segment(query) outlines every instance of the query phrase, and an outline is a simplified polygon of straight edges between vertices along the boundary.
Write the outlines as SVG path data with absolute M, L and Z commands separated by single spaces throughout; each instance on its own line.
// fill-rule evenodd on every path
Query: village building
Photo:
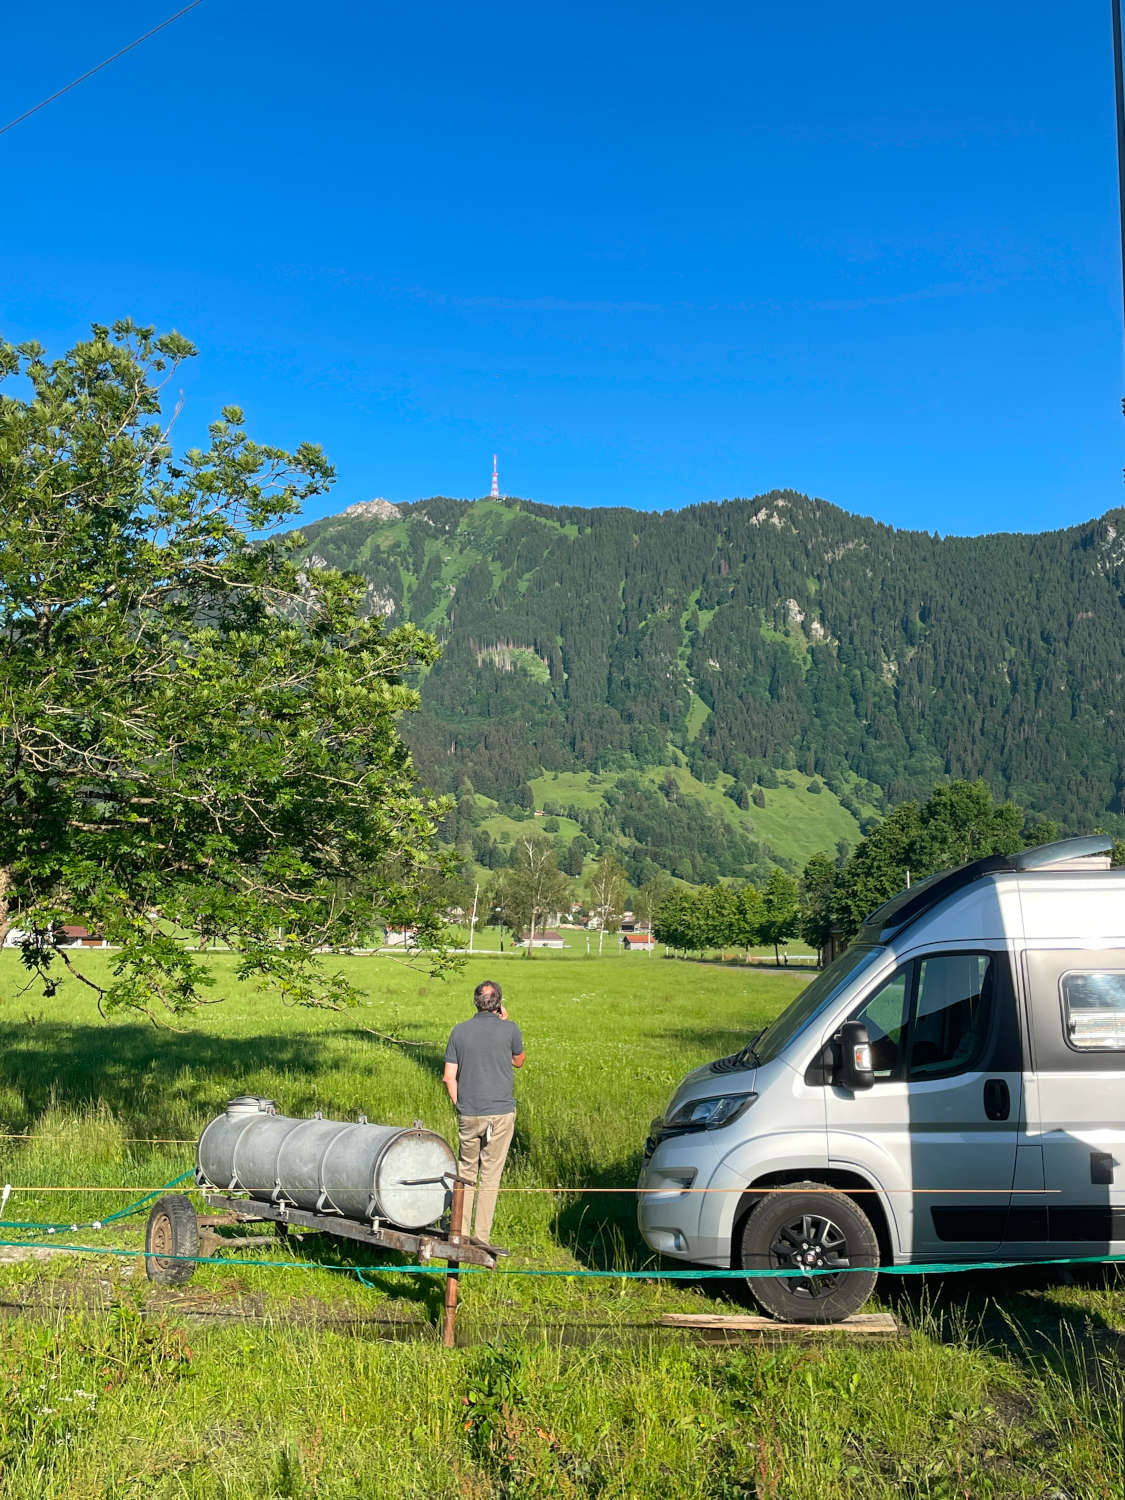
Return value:
M 624 933 L 622 937 L 624 952 L 653 952 L 655 948 L 655 939 L 651 933 Z
M 549 929 L 535 934 L 531 944 L 532 948 L 562 949 L 566 946 L 562 935 L 556 930 Z M 527 947 L 528 943 L 527 935 L 523 934 L 515 940 L 515 947 Z

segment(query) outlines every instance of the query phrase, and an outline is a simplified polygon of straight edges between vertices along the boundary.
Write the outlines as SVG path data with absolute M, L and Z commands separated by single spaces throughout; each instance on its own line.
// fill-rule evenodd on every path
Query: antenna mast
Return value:
M 497 457 L 494 453 L 493 458 L 493 467 L 491 487 L 491 498 L 499 498 Z

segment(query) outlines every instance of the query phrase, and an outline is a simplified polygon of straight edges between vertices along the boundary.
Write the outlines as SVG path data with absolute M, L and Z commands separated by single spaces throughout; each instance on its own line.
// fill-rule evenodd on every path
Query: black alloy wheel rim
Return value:
M 806 1213 L 781 1226 L 771 1242 L 769 1252 L 774 1266 L 780 1270 L 795 1270 L 804 1268 L 820 1273 L 803 1278 L 787 1277 L 783 1283 L 792 1294 L 815 1300 L 826 1296 L 839 1285 L 841 1278 L 832 1272 L 849 1270 L 851 1265 L 846 1234 L 833 1220 L 821 1214 Z

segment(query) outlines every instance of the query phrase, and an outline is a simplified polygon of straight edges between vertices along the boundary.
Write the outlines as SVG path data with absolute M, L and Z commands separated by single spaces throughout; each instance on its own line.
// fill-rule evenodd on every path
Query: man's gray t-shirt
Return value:
M 482 1011 L 455 1026 L 450 1036 L 444 1062 L 457 1064 L 458 1113 L 465 1116 L 506 1114 L 515 1112 L 512 1059 L 525 1050 L 519 1026 L 512 1021 L 501 1019 L 497 1013 Z

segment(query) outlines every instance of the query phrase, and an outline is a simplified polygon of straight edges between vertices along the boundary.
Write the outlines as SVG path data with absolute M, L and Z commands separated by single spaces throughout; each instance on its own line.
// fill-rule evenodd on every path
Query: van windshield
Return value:
M 754 1051 L 760 1063 L 768 1062 L 778 1055 L 815 1014 L 829 1004 L 844 988 L 885 954 L 886 950 L 883 946 L 853 946 L 827 966 L 790 1004 L 754 1042 Z

